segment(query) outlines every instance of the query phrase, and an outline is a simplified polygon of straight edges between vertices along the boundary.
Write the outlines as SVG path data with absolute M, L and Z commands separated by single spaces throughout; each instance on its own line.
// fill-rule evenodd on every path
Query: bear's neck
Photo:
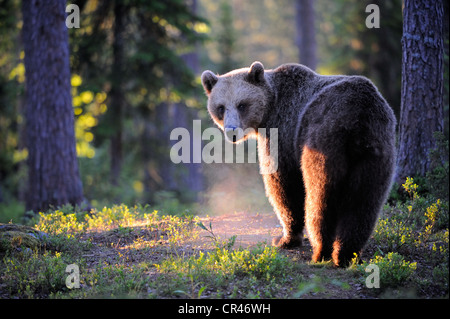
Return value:
M 272 95 L 271 103 L 269 103 L 264 119 L 261 123 L 260 127 L 262 132 L 258 131 L 258 151 L 260 162 L 260 170 L 269 165 L 269 161 L 273 160 L 275 143 L 278 154 L 283 154 L 283 158 L 288 162 L 292 162 L 293 165 L 298 162 L 297 155 L 294 151 L 297 147 L 300 141 L 297 140 L 299 127 L 298 126 L 302 112 L 313 94 L 315 88 L 312 88 L 310 84 L 315 82 L 310 80 L 317 75 L 309 70 L 300 69 L 301 73 L 294 76 L 291 68 L 298 69 L 294 64 L 289 69 L 283 70 L 277 70 L 268 74 L 269 83 L 271 87 Z M 276 141 L 273 140 L 273 136 L 276 132 Z
M 263 121 L 260 126 L 267 129 L 276 128 L 292 131 L 291 125 L 296 125 L 299 115 L 304 108 L 307 102 L 309 101 L 315 89 L 311 87 L 312 79 L 318 75 L 308 69 L 294 65 L 287 65 L 270 72 L 267 77 L 271 93 L 271 98 Z

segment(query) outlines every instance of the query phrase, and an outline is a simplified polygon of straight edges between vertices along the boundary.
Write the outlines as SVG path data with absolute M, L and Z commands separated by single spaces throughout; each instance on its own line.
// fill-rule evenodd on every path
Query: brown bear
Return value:
M 281 248 L 292 248 L 302 245 L 302 233 L 305 225 L 313 251 L 312 262 L 332 259 L 336 266 L 346 266 L 355 253 L 360 253 L 372 233 L 380 211 L 391 186 L 395 160 L 395 131 L 396 121 L 393 111 L 369 79 L 359 76 L 321 76 L 303 65 L 295 64 L 285 64 L 273 70 L 265 70 L 261 62 L 254 62 L 250 68 L 239 69 L 220 76 L 210 71 L 203 72 L 201 79 L 208 98 L 208 110 L 215 123 L 225 131 L 225 136 L 232 142 L 240 142 L 251 135 L 245 133 L 249 127 L 258 141 L 259 166 L 265 166 L 271 155 L 268 149 L 270 140 L 270 128 L 278 128 L 278 166 L 276 171 L 263 175 L 266 193 L 283 227 L 283 236 L 273 240 L 273 244 Z M 258 128 L 266 128 L 266 135 L 258 134 Z

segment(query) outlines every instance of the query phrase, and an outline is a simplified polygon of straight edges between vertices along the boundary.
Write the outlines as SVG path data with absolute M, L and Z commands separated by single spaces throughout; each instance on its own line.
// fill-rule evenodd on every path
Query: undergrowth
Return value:
M 156 267 L 159 272 L 166 275 L 175 275 L 179 280 L 172 288 L 172 293 L 192 297 L 201 297 L 205 290 L 210 296 L 219 297 L 228 296 L 232 298 L 241 297 L 253 298 L 257 297 L 272 298 L 276 296 L 281 286 L 292 280 L 295 266 L 290 259 L 283 255 L 274 247 L 261 244 L 254 248 L 250 249 L 239 248 L 233 249 L 236 237 L 234 236 L 227 240 L 221 240 L 211 231 L 209 236 L 213 241 L 215 248 L 206 252 L 200 251 L 194 255 L 187 257 L 171 257 L 164 260 Z M 295 280 L 303 279 L 300 274 Z M 204 224 L 199 224 L 205 229 Z

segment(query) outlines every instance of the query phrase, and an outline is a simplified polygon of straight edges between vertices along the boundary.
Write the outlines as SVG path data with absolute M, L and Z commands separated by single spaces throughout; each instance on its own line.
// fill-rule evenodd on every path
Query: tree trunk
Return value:
M 199 193 L 204 190 L 204 184 L 202 168 L 202 163 L 196 163 L 190 162 L 187 166 L 188 173 L 187 173 L 183 184 L 191 191 L 191 200 L 200 200 Z M 182 106 L 184 107 L 176 106 L 175 112 L 176 120 L 185 120 L 185 127 L 191 128 L 190 133 L 191 131 L 192 136 L 194 131 L 192 127 L 193 120 L 199 118 L 198 111 L 194 108 L 190 108 L 185 105 Z M 182 57 L 186 64 L 192 71 L 195 75 L 199 73 L 199 67 L 198 46 L 196 43 L 194 50 L 182 56 Z M 197 0 L 191 0 L 189 4 L 192 13 L 197 14 Z M 193 143 L 191 143 L 191 154 L 193 154 Z M 182 126 L 181 122 L 176 124 Z M 178 110 L 181 114 L 177 114 Z M 202 144 L 201 139 L 200 142 Z
M 316 69 L 317 61 L 316 49 L 315 26 L 314 0 L 296 0 L 296 17 L 297 39 L 297 45 L 299 49 L 299 60 L 301 64 L 305 65 L 314 70 Z
M 122 153 L 123 107 L 125 102 L 125 98 L 123 90 L 124 54 L 124 40 L 123 36 L 125 29 L 125 23 L 124 19 L 126 14 L 125 10 L 128 9 L 119 1 L 115 1 L 114 8 L 114 16 L 115 18 L 113 34 L 114 33 L 113 49 L 112 80 L 110 94 L 110 108 L 109 110 L 111 130 L 110 145 L 111 166 L 110 164 L 111 183 L 118 186 L 123 154 Z
M 51 206 L 58 206 L 68 203 L 75 205 L 80 204 L 83 200 L 82 184 L 80 179 L 75 145 L 74 124 L 70 78 L 68 32 L 65 23 L 65 1 L 52 0 L 46 1 L 31 0 L 24 1 L 22 6 L 23 20 L 23 39 L 25 54 L 26 84 L 26 106 L 25 111 L 26 125 L 25 130 L 28 153 L 27 161 L 29 178 L 26 199 L 26 209 L 36 211 L 46 210 Z
M 404 17 L 402 45 L 403 56 L 402 69 L 402 95 L 399 128 L 399 147 L 397 163 L 398 167 L 396 181 L 401 184 L 407 176 L 424 175 L 429 168 L 430 162 L 428 158 L 429 150 L 434 147 L 433 132 L 443 130 L 443 7 L 442 0 L 407 0 L 405 4 L 403 13 Z
M 178 127 L 188 128 L 192 135 L 193 131 L 192 126 L 193 120 L 198 118 L 197 110 L 187 107 L 183 102 L 170 105 L 163 103 L 157 106 L 155 114 L 155 122 L 158 129 L 157 136 L 160 144 L 164 143 L 161 148 L 163 152 L 158 160 L 159 175 L 164 189 L 170 191 L 175 192 L 178 198 L 182 201 L 194 201 L 199 199 L 199 194 L 204 188 L 202 169 L 202 163 L 184 163 L 176 164 L 172 163 L 169 156 L 170 148 L 177 142 L 169 140 L 171 130 Z M 191 51 L 182 55 L 181 58 L 194 74 L 198 74 L 199 69 L 198 52 L 196 44 Z M 185 1 L 193 13 L 196 13 L 197 7 L 197 0 Z M 193 143 L 190 143 L 191 153 L 193 155 Z

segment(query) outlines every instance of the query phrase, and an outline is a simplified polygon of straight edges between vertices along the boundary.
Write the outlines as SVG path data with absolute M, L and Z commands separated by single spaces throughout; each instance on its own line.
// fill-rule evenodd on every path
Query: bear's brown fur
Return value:
M 202 73 L 202 82 L 208 97 L 208 110 L 215 123 L 227 132 L 240 128 L 244 130 L 266 128 L 266 135 L 254 134 L 258 140 L 258 148 L 267 152 L 260 152 L 260 165 L 265 165 L 269 156 L 270 128 L 278 128 L 278 168 L 276 172 L 263 175 L 267 195 L 276 212 L 283 227 L 283 237 L 274 239 L 273 244 L 283 248 L 290 248 L 302 245 L 302 233 L 305 225 L 313 250 L 313 262 L 331 259 L 338 266 L 346 266 L 355 253 L 360 253 L 372 232 L 391 185 L 395 160 L 395 117 L 393 111 L 368 79 L 358 76 L 322 76 L 300 64 L 285 64 L 273 70 L 265 70 L 261 62 L 254 62 L 250 68 L 239 69 L 219 77 L 210 71 Z M 241 131 L 231 142 L 238 142 L 248 137 Z

